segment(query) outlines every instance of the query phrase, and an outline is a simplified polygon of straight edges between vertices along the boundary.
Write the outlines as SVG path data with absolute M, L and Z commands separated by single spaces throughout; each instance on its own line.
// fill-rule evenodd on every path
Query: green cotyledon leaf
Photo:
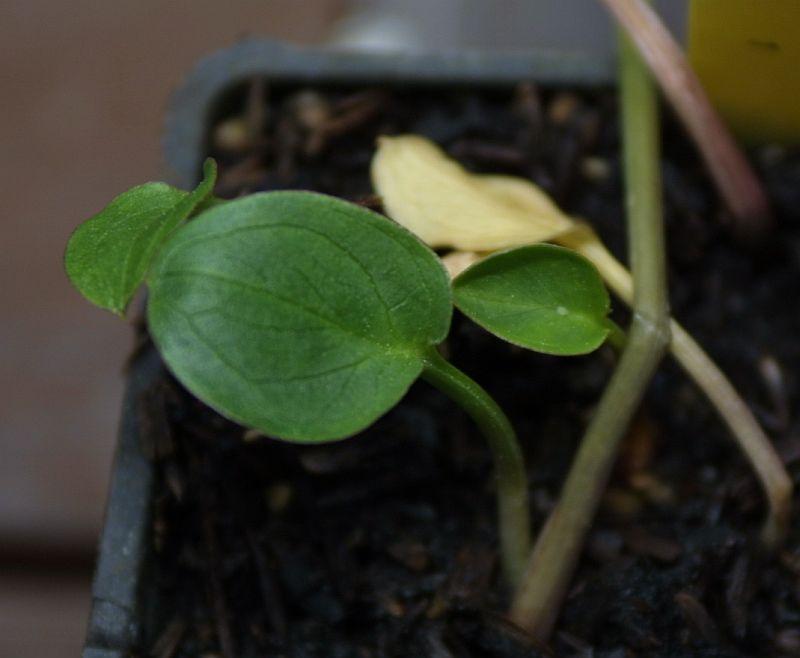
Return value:
M 558 355 L 572 355 L 588 353 L 601 345 L 610 332 L 607 317 L 610 307 L 609 296 L 595 267 L 585 258 L 566 248 L 543 244 L 522 247 L 495 254 L 471 266 L 454 280 L 453 291 L 456 307 L 478 324 L 504 340 L 535 351 Z
M 377 214 L 350 203 L 317 193 L 288 191 L 256 194 L 209 209 L 168 239 L 149 274 L 148 318 L 150 331 L 168 367 L 189 390 L 223 415 L 274 437 L 301 442 L 336 440 L 359 432 L 396 404 L 423 370 L 425 352 L 446 338 L 453 308 L 448 277 L 437 256 L 408 231 Z
M 204 165 L 204 178 L 195 190 L 189 193 L 159 182 L 142 184 L 120 195 L 101 211 L 79 226 L 69 240 L 65 255 L 65 269 L 72 284 L 92 303 L 121 315 L 142 282 L 154 257 L 166 239 L 212 192 L 216 179 L 216 164 L 210 158 Z

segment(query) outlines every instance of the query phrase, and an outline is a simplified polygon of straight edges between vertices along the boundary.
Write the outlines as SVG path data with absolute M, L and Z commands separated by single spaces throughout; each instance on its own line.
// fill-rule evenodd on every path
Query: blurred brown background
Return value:
M 132 337 L 128 326 L 83 302 L 62 275 L 61 254 L 69 234 L 76 224 L 128 187 L 164 175 L 159 140 L 164 109 L 170 93 L 199 56 L 249 35 L 272 36 L 297 42 L 319 41 L 343 8 L 341 0 L 235 0 L 221 3 L 207 0 L 127 0 L 99 1 L 5 0 L 0 11 L 0 78 L 2 85 L 0 133 L 3 218 L 0 230 L 2 284 L 0 295 L 0 656 L 11 658 L 77 656 L 82 643 L 89 601 L 89 580 L 113 450 L 122 384 L 121 364 Z

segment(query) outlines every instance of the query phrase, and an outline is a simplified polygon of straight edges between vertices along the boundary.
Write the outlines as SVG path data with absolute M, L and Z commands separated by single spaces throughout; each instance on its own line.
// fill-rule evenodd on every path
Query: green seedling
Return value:
M 66 251 L 66 270 L 74 285 L 93 303 L 121 314 L 142 282 L 148 285 L 147 316 L 152 337 L 170 371 L 195 395 L 223 415 L 275 438 L 302 443 L 319 443 L 342 439 L 363 430 L 395 405 L 419 376 L 451 396 L 477 423 L 489 442 L 496 464 L 501 552 L 505 572 L 511 583 L 519 580 L 530 549 L 529 510 L 523 457 L 512 426 L 500 408 L 480 386 L 441 357 L 436 347 L 447 336 L 453 311 L 449 278 L 437 256 L 407 230 L 368 210 L 335 198 L 307 192 L 263 193 L 219 204 L 210 196 L 216 172 L 212 161 L 205 166 L 205 180 L 190 194 L 162 184 L 148 184 L 125 193 L 75 231 Z
M 189 193 L 160 182 L 147 183 L 133 188 L 114 199 L 103 211 L 84 222 L 71 236 L 65 258 L 65 266 L 70 280 L 89 301 L 100 307 L 122 315 L 142 282 L 153 257 L 167 237 L 210 197 L 216 177 L 216 165 L 212 159 L 204 164 L 204 179 L 194 192 Z
M 609 295 L 596 268 L 585 258 L 568 249 L 551 245 L 540 244 L 499 252 L 475 264 L 459 275 L 453 282 L 455 305 L 466 315 L 493 334 L 510 343 L 542 353 L 557 355 L 572 355 L 585 354 L 595 350 L 607 340 L 624 341 L 624 332 L 607 317 L 610 310 Z

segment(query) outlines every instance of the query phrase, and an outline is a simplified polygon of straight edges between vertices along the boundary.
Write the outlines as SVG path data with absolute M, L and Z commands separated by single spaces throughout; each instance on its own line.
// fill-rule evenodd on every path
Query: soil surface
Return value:
M 300 447 L 260 437 L 214 414 L 167 376 L 141 399 L 142 420 L 151 428 L 146 448 L 158 462 L 159 479 L 153 527 L 158 610 L 145 653 L 159 658 L 192 656 L 322 658 L 593 656 L 598 658 L 800 656 L 800 515 L 795 515 L 791 539 L 779 557 L 765 560 L 753 547 L 765 507 L 757 484 L 710 405 L 669 358 L 659 371 L 628 437 L 551 645 L 540 648 L 503 618 L 509 595 L 498 573 L 490 454 L 470 420 L 437 390 L 418 382 L 402 403 L 362 435 L 324 447 Z M 208 150 L 221 162 L 221 195 L 285 188 L 311 189 L 380 207 L 370 190 L 368 168 L 376 135 L 412 132 L 430 136 L 473 170 L 531 177 L 571 213 L 589 219 L 617 255 L 625 256 L 615 97 L 608 92 L 566 92 L 525 85 L 506 91 L 269 88 L 260 80 L 236 90 L 220 107 Z M 797 306 L 800 277 L 800 153 L 767 147 L 753 153 L 774 202 L 776 222 L 761 242 L 738 240 L 691 145 L 666 116 L 663 161 L 672 305 L 676 316 L 712 354 L 753 407 L 796 476 L 800 471 L 800 319 Z M 576 446 L 613 367 L 616 356 L 607 348 L 582 358 L 552 358 L 510 347 L 456 314 L 446 350 L 453 362 L 483 385 L 509 414 L 523 442 L 529 467 L 534 529 L 539 529 L 554 501 Z M 617 320 L 628 321 L 619 303 Z

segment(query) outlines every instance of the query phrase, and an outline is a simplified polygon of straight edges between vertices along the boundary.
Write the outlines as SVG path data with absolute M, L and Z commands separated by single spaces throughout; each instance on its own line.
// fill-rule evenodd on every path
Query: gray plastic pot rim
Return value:
M 490 53 L 473 51 L 416 53 L 369 53 L 336 48 L 300 47 L 269 40 L 247 40 L 203 58 L 173 95 L 168 112 L 163 143 L 164 153 L 175 183 L 184 188 L 196 183 L 204 155 L 207 124 L 216 99 L 235 85 L 256 76 L 261 76 L 277 82 L 312 83 L 316 82 L 402 86 L 474 85 L 479 86 L 507 86 L 526 79 L 547 85 L 594 86 L 613 83 L 614 64 L 611 59 L 570 52 L 546 51 L 502 52 Z

